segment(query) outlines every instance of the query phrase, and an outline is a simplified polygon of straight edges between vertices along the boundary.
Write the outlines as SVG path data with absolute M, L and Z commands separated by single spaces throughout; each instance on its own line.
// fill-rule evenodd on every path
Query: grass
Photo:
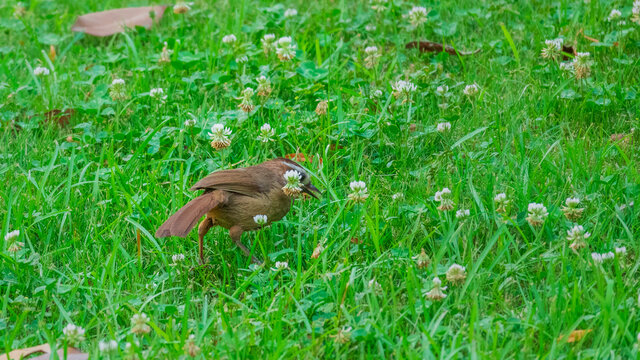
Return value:
M 170 7 L 158 26 L 99 39 L 69 32 L 74 19 L 83 13 L 148 3 L 119 1 L 32 1 L 21 18 L 13 17 L 14 3 L 0 6 L 0 173 L 2 177 L 0 219 L 0 345 L 4 351 L 45 343 L 64 348 L 63 328 L 71 322 L 87 330 L 78 346 L 94 358 L 186 358 L 184 347 L 192 333 L 201 358 L 571 358 L 638 358 L 640 190 L 638 140 L 638 26 L 631 21 L 631 1 L 520 1 L 392 2 L 378 15 L 365 0 L 274 3 L 264 1 L 196 2 L 186 15 L 174 15 Z M 207 266 L 197 264 L 197 237 L 156 239 L 153 232 L 171 214 L 195 195 L 187 188 L 214 170 L 251 165 L 292 152 L 313 155 L 313 161 L 304 163 L 325 195 L 318 201 L 298 201 L 284 220 L 242 238 L 269 262 L 264 268 L 250 266 L 222 229 L 213 229 L 206 238 Z M 560 36 L 593 59 L 590 77 L 580 80 L 539 56 L 545 40 Z M 566 197 L 579 197 L 585 213 L 575 222 L 591 233 L 585 249 L 573 252 L 566 234 L 575 224 L 562 215 Z M 299 50 L 290 63 L 263 54 L 260 40 L 265 33 L 292 37 Z M 237 108 L 244 87 L 256 88 L 260 73 L 270 78 L 274 90 L 266 101 L 254 95 L 255 110 L 247 116 Z M 404 43 L 419 39 L 443 42 L 463 51 L 481 49 L 479 54 L 462 57 L 404 49 Z M 217 152 L 209 144 L 209 128 L 220 121 L 233 131 L 231 147 Z M 431 8 L 427 23 L 411 30 L 404 15 L 416 4 Z M 419 88 L 404 105 L 393 97 L 391 84 L 408 79 Z M 530 226 L 526 219 L 528 203 L 543 203 L 550 214 L 540 227 Z M 370 195 L 362 205 L 347 200 L 350 181 L 365 180 Z M 433 194 L 445 187 L 451 188 L 455 210 L 439 211 Z M 55 109 L 74 109 L 67 126 L 48 122 L 42 114 Z M 131 333 L 131 316 L 146 312 L 151 331 L 143 336 Z M 112 101 L 108 91 L 114 78 L 124 78 L 128 100 Z M 455 263 L 466 267 L 466 280 L 458 286 L 446 280 L 446 270 Z M 442 279 L 447 297 L 437 302 L 426 297 L 435 275 Z M 364 47 L 376 45 L 382 53 L 375 68 L 366 68 Z M 590 253 L 606 253 L 624 245 L 628 252 L 597 265 Z M 256 141 L 261 124 L 270 123 L 277 135 L 272 143 Z M 115 353 L 100 352 L 98 342 L 113 339 L 119 343 Z M 495 195 L 505 192 L 509 201 L 505 212 L 496 212 Z M 612 8 L 619 8 L 627 24 L 605 21 Z M 163 88 L 168 100 L 163 105 L 148 95 L 152 88 Z M 173 50 L 170 64 L 158 64 L 164 42 Z M 328 115 L 314 114 L 318 99 L 330 99 Z M 424 248 L 431 265 L 420 269 L 413 258 Z M 220 39 L 234 33 L 242 47 L 234 50 Z M 573 343 L 566 340 L 573 330 L 594 330 Z M 479 95 L 467 98 L 462 89 L 476 82 Z M 287 261 L 290 270 L 272 272 L 274 261 Z M 50 68 L 50 76 L 31 75 L 37 65 Z M 457 209 L 470 209 L 469 219 L 456 220 Z M 440 134 L 435 125 L 450 121 L 452 130 Z M 310 256 L 320 242 L 325 249 L 316 260 Z M 21 231 L 17 239 L 2 240 L 12 229 Z M 436 94 L 439 85 L 450 87 L 445 98 Z M 298 16 L 286 19 L 285 9 L 297 8 Z M 25 244 L 18 252 L 8 251 L 17 241 Z M 174 254 L 185 254 L 185 260 L 173 265 Z M 249 55 L 247 64 L 235 62 L 241 54 Z M 56 59 L 49 59 L 50 44 L 56 49 Z

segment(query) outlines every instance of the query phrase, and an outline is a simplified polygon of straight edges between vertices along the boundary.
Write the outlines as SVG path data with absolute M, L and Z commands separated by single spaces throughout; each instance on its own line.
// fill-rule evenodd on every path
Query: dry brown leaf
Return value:
M 576 54 L 575 48 L 573 46 L 564 44 L 562 48 L 563 55 L 562 56 L 563 61 L 569 59 L 569 57 L 563 53 L 571 54 L 575 56 Z
M 451 55 L 459 55 L 464 56 L 476 54 L 480 52 L 480 49 L 470 52 L 456 51 L 453 47 L 449 46 L 443 46 L 442 44 L 430 41 L 413 41 L 406 44 L 405 48 L 408 49 L 418 48 L 422 52 L 446 52 Z
M 36 357 L 28 358 L 31 360 L 49 360 L 52 350 L 49 344 L 43 344 L 36 346 L 27 348 L 19 349 L 9 352 L 8 357 L 7 354 L 0 354 L 0 360 L 15 360 L 28 357 L 28 356 L 36 354 L 44 354 Z M 84 353 L 77 349 L 72 347 L 67 347 L 67 360 L 84 360 L 88 359 L 88 354 Z M 64 354 L 63 348 L 56 351 L 59 358 L 63 358 Z
M 48 56 L 50 58 L 51 62 L 54 62 L 56 57 L 56 50 L 54 46 L 52 45 L 50 45 Z
M 285 155 L 285 158 L 298 162 L 307 162 L 312 163 L 314 158 L 313 156 L 308 156 L 302 153 L 293 153 Z M 318 157 L 319 161 L 319 164 L 322 165 L 323 161 L 321 157 Z
M 48 112 L 44 114 L 43 113 L 45 121 L 50 123 L 54 122 L 61 126 L 68 126 L 71 116 L 75 114 L 75 109 L 67 109 L 63 110 L 55 109 Z
M 571 332 L 568 336 L 562 336 L 558 337 L 558 341 L 561 341 L 566 340 L 567 343 L 574 343 L 579 341 L 587 334 L 593 330 L 591 329 L 586 329 L 584 330 L 575 330 Z
M 159 22 L 168 6 L 163 5 L 159 6 L 136 7 L 116 9 L 86 14 L 78 17 L 75 23 L 72 27 L 72 31 L 80 32 L 84 32 L 91 35 L 102 37 L 112 35 L 123 31 L 127 28 L 133 28 L 136 26 L 141 26 L 148 29 L 152 26 L 154 22 Z M 154 14 L 154 19 L 149 15 L 152 11 Z
M 29 116 L 29 120 L 35 116 L 42 116 L 45 123 L 55 123 L 62 127 L 68 126 L 70 118 L 77 112 L 73 109 L 68 109 L 62 110 L 58 109 L 54 109 L 42 114 Z M 23 128 L 17 124 L 14 124 L 14 130 L 19 131 Z

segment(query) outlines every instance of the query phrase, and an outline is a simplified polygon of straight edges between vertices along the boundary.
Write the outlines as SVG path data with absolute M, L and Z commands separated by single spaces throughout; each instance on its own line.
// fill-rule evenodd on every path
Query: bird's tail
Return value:
M 222 204 L 226 201 L 226 195 L 221 191 L 212 191 L 204 194 L 194 199 L 189 202 L 176 212 L 160 226 L 156 232 L 155 236 L 159 238 L 173 236 L 184 237 L 188 235 L 201 217 L 211 210 Z

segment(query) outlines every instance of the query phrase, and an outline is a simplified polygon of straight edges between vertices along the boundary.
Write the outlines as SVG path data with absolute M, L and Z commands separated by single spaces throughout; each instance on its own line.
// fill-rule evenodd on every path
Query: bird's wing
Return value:
M 173 236 L 185 237 L 197 223 L 199 219 L 211 210 L 223 205 L 228 201 L 229 194 L 224 191 L 212 191 L 205 193 L 190 201 L 175 213 L 157 230 L 155 235 L 159 238 Z
M 190 190 L 192 191 L 204 189 L 222 190 L 249 196 L 254 196 L 259 193 L 265 193 L 268 189 L 267 184 L 272 175 L 270 170 L 256 167 L 250 167 L 248 168 L 243 168 L 227 170 L 223 170 L 212 173 L 197 182 Z

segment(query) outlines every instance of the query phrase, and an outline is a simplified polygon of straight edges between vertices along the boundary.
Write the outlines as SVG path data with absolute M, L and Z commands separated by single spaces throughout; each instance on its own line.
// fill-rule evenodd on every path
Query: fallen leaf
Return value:
M 44 120 L 50 123 L 55 122 L 61 126 L 66 126 L 69 124 L 69 120 L 71 116 L 75 114 L 75 109 L 67 109 L 63 110 L 55 109 L 47 112 L 43 114 Z
M 152 26 L 154 22 L 159 22 L 163 15 L 167 6 L 164 5 L 160 6 L 156 6 L 138 7 L 115 9 L 86 14 L 78 17 L 71 30 L 77 32 L 83 32 L 95 36 L 103 37 L 122 32 L 127 28 L 133 28 L 136 26 L 141 26 L 148 29 Z M 153 18 L 149 15 L 152 11 L 154 14 Z
M 296 161 L 297 162 L 306 162 L 313 163 L 313 156 L 306 156 L 305 154 L 301 153 L 293 153 L 285 155 L 285 158 Z M 319 163 L 321 166 L 323 162 L 322 157 L 318 157 Z
M 586 329 L 584 330 L 575 330 L 571 332 L 568 336 L 559 336 L 557 340 L 559 341 L 563 341 L 564 340 L 568 343 L 574 343 L 579 341 L 587 334 L 593 330 L 591 329 Z
M 480 49 L 470 52 L 456 51 L 453 47 L 449 46 L 443 46 L 442 44 L 430 41 L 413 41 L 406 44 L 405 48 L 408 49 L 418 48 L 420 52 L 446 52 L 451 55 L 459 55 L 463 56 L 472 55 L 480 52 L 482 50 Z
M 571 54 L 575 56 L 576 54 L 576 52 L 573 46 L 564 44 L 562 48 L 562 52 L 564 53 Z M 562 59 L 564 60 L 568 60 L 569 58 L 567 55 L 563 54 Z
M 43 117 L 45 123 L 49 123 L 56 122 L 59 126 L 64 127 L 69 124 L 69 120 L 75 113 L 75 109 L 67 109 L 63 110 L 55 109 L 47 112 L 43 114 L 29 116 L 29 120 L 35 116 L 39 116 Z M 17 124 L 14 124 L 14 129 L 17 131 L 23 130 L 21 126 Z
M 52 62 L 54 62 L 56 57 L 56 50 L 54 46 L 55 45 L 50 45 L 48 56 Z
M 37 346 L 15 350 L 5 354 L 0 355 L 0 360 L 18 359 L 25 358 L 30 355 L 39 354 L 44 354 L 36 357 L 28 358 L 31 360 L 48 360 L 51 356 L 52 350 L 49 344 L 42 344 Z M 84 360 L 88 359 L 88 354 L 84 353 L 77 349 L 72 347 L 67 347 L 67 360 Z M 59 358 L 64 357 L 64 349 L 60 349 L 56 351 Z

